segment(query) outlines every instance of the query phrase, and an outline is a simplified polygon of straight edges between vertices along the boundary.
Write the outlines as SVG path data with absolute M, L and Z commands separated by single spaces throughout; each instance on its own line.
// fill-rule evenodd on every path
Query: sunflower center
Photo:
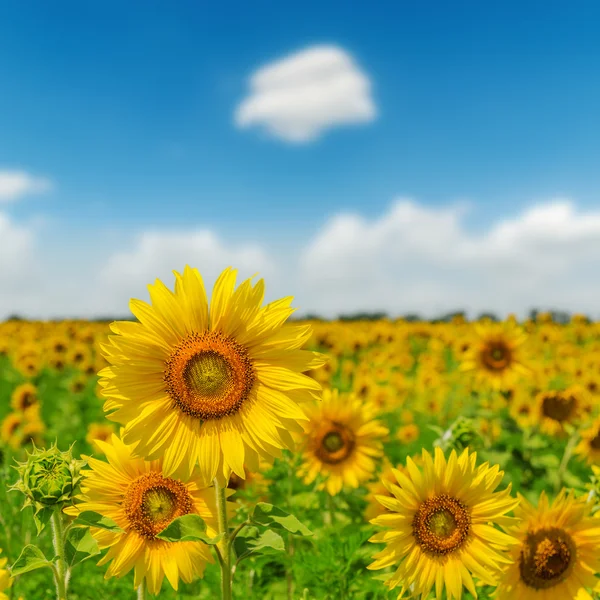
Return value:
M 326 434 L 324 438 L 322 443 L 328 453 L 334 453 L 340 450 L 344 446 L 344 442 L 341 436 L 338 431 L 334 431 Z
M 204 420 L 219 419 L 236 413 L 248 397 L 254 382 L 254 370 L 246 349 L 232 339 L 218 332 L 207 331 L 202 333 L 193 333 L 183 340 L 166 362 L 165 379 L 168 394 L 179 409 L 186 414 Z
M 163 477 L 159 472 L 149 472 L 139 477 L 131 483 L 124 497 L 123 506 L 131 528 L 147 538 L 152 539 L 174 519 L 180 516 L 193 512 L 193 501 L 185 485 L 177 480 Z
M 445 494 L 440 494 L 424 501 L 415 514 L 412 525 L 414 537 L 423 551 L 430 554 L 443 555 L 450 553 L 461 547 L 468 537 L 471 521 L 471 517 L 467 507 L 457 499 Z
M 337 464 L 342 462 L 349 458 L 353 451 L 355 446 L 355 438 L 353 433 L 346 425 L 335 422 L 331 422 L 319 438 L 320 440 L 316 449 L 316 456 L 323 462 L 329 464 Z
M 529 533 L 521 550 L 519 566 L 522 581 L 528 586 L 538 590 L 550 588 L 564 581 L 573 567 L 575 561 L 576 549 L 572 539 L 565 531 L 557 528 L 541 529 L 534 533 Z
M 572 414 L 576 406 L 576 402 L 574 396 L 566 396 L 559 392 L 547 394 L 544 398 L 542 404 L 542 411 L 545 416 L 556 421 L 562 422 L 568 420 Z
M 512 355 L 510 349 L 506 344 L 506 343 L 500 340 L 500 341 L 487 342 L 481 353 L 481 360 L 485 368 L 492 371 L 502 371 L 508 367 L 512 360 Z
M 590 447 L 595 450 L 600 450 L 600 431 L 598 431 L 594 438 L 591 439 L 590 443 Z

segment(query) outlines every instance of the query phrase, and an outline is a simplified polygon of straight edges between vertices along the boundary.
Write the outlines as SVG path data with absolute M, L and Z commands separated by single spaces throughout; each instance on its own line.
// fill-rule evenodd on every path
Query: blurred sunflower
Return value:
M 6 568 L 7 560 L 9 560 L 5 557 L 0 559 L 0 600 L 9 600 L 9 596 L 4 592 L 12 586 L 13 581 L 10 575 L 10 573 Z M 2 549 L 0 549 L 0 553 L 2 553 Z
M 32 406 L 39 404 L 39 400 L 36 386 L 30 383 L 24 383 L 15 388 L 11 396 L 11 407 L 16 411 L 23 412 Z
M 96 441 L 109 442 L 115 432 L 115 425 L 108 423 L 90 423 L 87 430 L 86 441 L 92 446 L 97 449 L 101 449 L 96 443 Z
M 398 440 L 404 444 L 408 444 L 413 442 L 417 440 L 420 434 L 419 428 L 416 424 L 412 423 L 407 424 L 402 426 L 398 429 L 396 436 Z
M 493 492 L 504 477 L 498 466 L 490 467 L 488 462 L 476 468 L 476 454 L 465 449 L 459 458 L 453 450 L 447 462 L 441 449 L 436 447 L 434 459 L 426 450 L 422 451 L 423 467 L 421 471 L 408 456 L 405 472 L 394 470 L 397 485 L 393 483 L 385 483 L 393 497 L 379 496 L 378 500 L 389 512 L 372 519 L 373 524 L 390 528 L 371 537 L 369 541 L 387 544 L 385 549 L 374 555 L 375 561 L 367 568 L 376 570 L 398 564 L 396 571 L 386 583 L 390 590 L 400 586 L 399 599 L 406 593 L 425 599 L 435 585 L 435 598 L 441 598 L 444 589 L 449 600 L 461 598 L 463 585 L 473 596 L 477 597 L 473 574 L 485 584 L 495 585 L 505 563 L 509 562 L 505 554 L 510 545 L 516 543 L 516 539 L 495 528 L 492 524 L 504 526 L 511 524 L 515 520 L 505 515 L 517 506 L 518 501 L 510 496 L 510 487 L 500 492 Z
M 372 404 L 363 402 L 353 394 L 339 393 L 337 389 L 324 389 L 322 402 L 306 408 L 310 420 L 306 427 L 306 434 L 302 436 L 301 449 L 303 456 L 303 464 L 298 473 L 307 485 L 313 482 L 320 473 L 326 480 L 317 487 L 325 490 L 331 495 L 337 495 L 344 485 L 355 488 L 372 477 L 376 467 L 375 459 L 383 455 L 383 438 L 390 432 L 376 417 L 376 409 Z
M 245 478 L 244 464 L 257 471 L 259 456 L 271 461 L 284 449 L 295 446 L 291 432 L 303 430 L 298 421 L 307 419 L 300 404 L 320 397 L 321 385 L 303 373 L 321 365 L 327 360 L 323 355 L 301 349 L 311 336 L 311 325 L 285 324 L 292 312 L 290 296 L 262 307 L 265 283 L 261 279 L 253 286 L 249 278 L 235 290 L 236 270 L 226 269 L 214 284 L 210 310 L 200 272 L 186 266 L 183 276 L 176 272 L 175 293 L 171 292 L 160 280 L 149 286 L 151 305 L 133 299 L 129 306 L 140 322 L 118 322 L 110 325 L 115 335 L 109 336 L 109 343 L 102 346 L 110 365 L 100 372 L 106 411 L 110 413 L 109 418 L 125 425 L 124 440 L 128 443 L 137 442 L 136 453 L 150 459 L 164 457 L 163 469 L 168 477 L 176 473 L 189 474 L 198 463 L 205 479 L 211 480 L 219 473 L 224 485 L 231 471 Z
M 572 493 L 563 489 L 551 505 L 545 493 L 541 493 L 537 509 L 519 494 L 521 502 L 515 513 L 522 522 L 509 531 L 519 539 L 520 544 L 511 550 L 513 563 L 508 567 L 497 590 L 497 600 L 556 600 L 591 599 L 585 588 L 594 587 L 598 581 L 594 574 L 600 572 L 600 522 L 598 518 L 590 516 L 592 506 L 584 497 L 576 499 Z
M 206 564 L 214 562 L 209 546 L 201 542 L 166 542 L 155 537 L 174 519 L 185 514 L 197 514 L 205 521 L 207 535 L 215 537 L 218 531 L 216 499 L 214 491 L 198 476 L 180 479 L 167 476 L 162 468 L 162 461 L 145 461 L 132 456 L 132 446 L 126 444 L 114 434 L 109 442 L 95 441 L 108 458 L 108 463 L 87 456 L 89 469 L 84 472 L 83 491 L 76 506 L 64 510 L 73 517 L 83 511 L 94 511 L 113 520 L 124 531 L 116 532 L 92 527 L 90 531 L 102 549 L 110 548 L 99 562 L 99 566 L 110 563 L 104 578 L 121 577 L 134 568 L 134 587 L 138 588 L 144 579 L 150 594 L 158 594 L 165 576 L 176 591 L 179 579 L 188 583 L 196 577 L 202 577 Z
M 589 406 L 589 398 L 585 390 L 578 386 L 573 386 L 565 390 L 551 390 L 538 393 L 536 397 L 536 417 L 540 425 L 541 430 L 550 435 L 558 435 L 563 433 L 565 424 L 574 424 L 580 421 L 583 416 L 588 415 L 587 406 Z
M 476 385 L 500 389 L 508 387 L 520 376 L 527 375 L 531 371 L 524 365 L 523 346 L 528 336 L 519 328 L 505 323 L 492 323 L 486 324 L 476 323 L 473 328 L 478 337 L 464 355 L 464 359 L 460 367 L 462 371 L 471 372 Z
M 600 465 L 600 418 L 597 418 L 590 427 L 582 431 L 581 432 L 581 439 L 574 452 L 584 459 L 590 464 Z

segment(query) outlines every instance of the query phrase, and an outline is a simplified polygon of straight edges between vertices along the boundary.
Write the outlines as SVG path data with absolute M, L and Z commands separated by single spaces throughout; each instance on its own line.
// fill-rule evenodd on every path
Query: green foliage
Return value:
M 156 536 L 160 539 L 171 542 L 188 541 L 200 541 L 210 545 L 215 545 L 223 538 L 222 533 L 215 537 L 208 536 L 206 532 L 206 523 L 200 516 L 193 514 L 187 514 L 174 519 L 168 526 Z

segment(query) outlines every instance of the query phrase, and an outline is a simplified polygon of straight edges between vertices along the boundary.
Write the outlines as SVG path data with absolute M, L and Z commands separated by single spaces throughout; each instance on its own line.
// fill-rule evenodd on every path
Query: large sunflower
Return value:
M 526 334 L 516 326 L 508 323 L 493 323 L 489 324 L 475 323 L 474 328 L 477 338 L 465 353 L 460 370 L 472 372 L 476 384 L 498 389 L 503 389 L 510 386 L 519 377 L 530 373 L 523 360 L 523 345 L 527 338 Z
M 227 268 L 215 283 L 209 308 L 201 274 L 187 265 L 182 276 L 175 271 L 176 282 L 174 294 L 159 280 L 149 287 L 151 304 L 132 299 L 130 307 L 140 323 L 122 322 L 113 323 L 109 344 L 101 346 L 110 365 L 100 372 L 106 411 L 111 413 L 109 418 L 125 425 L 124 441 L 137 444 L 136 453 L 150 460 L 164 456 L 163 467 L 167 476 L 177 473 L 189 474 L 197 462 L 207 481 L 222 473 L 225 480 L 231 471 L 244 478 L 244 466 L 257 471 L 259 456 L 269 460 L 294 444 L 291 432 L 303 430 L 297 421 L 306 419 L 300 403 L 320 397 L 321 385 L 302 373 L 325 363 L 324 355 L 300 349 L 311 336 L 311 325 L 285 324 L 292 311 L 290 297 L 262 306 L 265 284 L 261 279 L 254 285 L 247 279 L 234 292 L 236 271 Z
M 145 579 L 149 593 L 158 594 L 165 575 L 173 588 L 177 590 L 179 577 L 186 582 L 202 575 L 207 562 L 214 562 L 208 546 L 201 542 L 168 542 L 157 539 L 156 535 L 175 518 L 190 513 L 198 514 L 206 523 L 208 536 L 215 537 L 218 532 L 216 497 L 213 487 L 207 487 L 199 475 L 178 479 L 165 475 L 160 460 L 149 462 L 132 456 L 132 447 L 113 434 L 109 443 L 96 439 L 96 444 L 106 455 L 108 463 L 92 458 L 87 458 L 90 469 L 86 470 L 79 504 L 64 511 L 74 516 L 80 512 L 95 511 L 115 521 L 123 531 L 115 532 L 91 527 L 91 532 L 101 548 L 110 548 L 97 565 L 102 565 L 112 561 L 104 577 L 120 577 L 135 568 L 134 586 L 138 587 Z
M 388 429 L 379 421 L 375 419 L 376 411 L 374 406 L 359 399 L 353 394 L 340 394 L 337 389 L 324 389 L 322 402 L 306 408 L 310 419 L 302 442 L 303 464 L 298 474 L 304 477 L 304 482 L 308 484 L 315 480 L 319 474 L 325 476 L 325 481 L 318 487 L 325 488 L 330 495 L 337 495 L 344 485 L 355 488 L 371 478 L 376 468 L 375 459 L 383 455 L 383 439 L 388 433 Z
M 594 587 L 598 581 L 593 574 L 600 572 L 600 519 L 590 516 L 592 504 L 587 502 L 585 497 L 577 499 L 563 489 L 551 505 L 544 491 L 541 495 L 536 509 L 522 496 L 520 506 L 515 513 L 523 521 L 510 532 L 519 538 L 520 544 L 512 549 L 512 557 L 515 561 L 504 574 L 497 591 L 498 600 L 553 600 L 592 599 L 585 589 Z
M 476 454 L 465 449 L 459 458 L 453 450 L 447 462 L 441 449 L 436 447 L 434 459 L 424 448 L 422 452 L 423 466 L 421 471 L 408 456 L 405 472 L 394 470 L 397 484 L 385 483 L 393 497 L 378 496 L 378 500 L 390 511 L 373 519 L 370 523 L 390 528 L 373 536 L 369 541 L 387 543 L 386 548 L 374 555 L 375 561 L 367 568 L 379 569 L 398 564 L 397 570 L 386 583 L 391 590 L 400 586 L 399 599 L 406 594 L 426 598 L 435 585 L 435 598 L 441 598 L 444 587 L 449 600 L 461 598 L 463 585 L 477 598 L 473 575 L 486 584 L 495 585 L 504 563 L 510 562 L 505 555 L 506 549 L 517 540 L 492 526 L 511 524 L 515 519 L 506 516 L 519 502 L 510 496 L 510 487 L 500 492 L 494 491 L 504 477 L 498 466 L 489 467 L 488 462 L 476 468 Z

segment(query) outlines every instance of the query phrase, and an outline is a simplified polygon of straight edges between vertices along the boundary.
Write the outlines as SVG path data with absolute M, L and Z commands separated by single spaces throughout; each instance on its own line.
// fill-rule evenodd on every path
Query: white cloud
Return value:
M 52 182 L 48 179 L 41 177 L 34 176 L 24 171 L 14 170 L 0 170 L 0 203 L 16 201 L 27 195 L 46 192 L 52 188 Z
M 132 249 L 113 254 L 99 273 L 99 280 L 106 292 L 103 296 L 105 307 L 126 312 L 129 298 L 147 296 L 146 285 L 159 278 L 170 285 L 174 279 L 172 270 L 182 272 L 186 263 L 199 269 L 209 289 L 224 268 L 231 266 L 238 269 L 240 277 L 249 277 L 258 272 L 261 277 L 272 277 L 276 275 L 275 265 L 263 248 L 256 244 L 227 245 L 212 232 L 205 229 L 196 231 L 144 232 L 135 241 Z
M 249 96 L 242 101 L 235 111 L 235 122 L 239 127 L 262 126 L 271 134 L 287 141 L 299 143 L 311 141 L 320 136 L 323 131 L 331 127 L 372 121 L 376 115 L 376 109 L 371 94 L 371 82 L 355 63 L 350 55 L 342 49 L 334 46 L 313 46 L 260 68 L 251 76 Z
M 78 243 L 55 231 L 39 232 L 35 227 L 18 225 L 0 212 L 0 318 L 16 313 L 31 317 L 87 317 L 127 315 L 130 297 L 148 299 L 146 285 L 159 278 L 172 288 L 172 270 L 182 270 L 186 263 L 199 269 L 209 290 L 224 267 L 232 266 L 240 270 L 240 280 L 256 273 L 265 278 L 268 300 L 293 294 L 299 315 L 314 312 L 330 317 L 346 312 L 386 310 L 391 316 L 415 312 L 430 318 L 451 310 L 466 309 L 472 317 L 488 309 L 503 317 L 511 311 L 523 316 L 532 308 L 585 312 L 595 318 L 600 318 L 600 281 L 596 275 L 600 261 L 600 211 L 583 213 L 569 200 L 561 199 L 529 207 L 520 214 L 500 220 L 484 231 L 473 232 L 465 224 L 465 206 L 429 207 L 401 198 L 379 217 L 371 220 L 359 214 L 341 214 L 332 218 L 316 235 L 299 248 L 279 248 L 276 253 L 265 239 L 257 243 L 230 243 L 208 229 L 160 230 L 114 236 L 109 240 L 98 235 Z M 68 244 L 77 244 L 77 253 Z
M 600 287 L 595 274 L 600 256 L 600 213 L 579 213 L 568 200 L 557 200 L 529 208 L 517 217 L 497 223 L 483 234 L 471 234 L 461 221 L 465 211 L 459 206 L 436 209 L 421 206 L 409 200 L 398 200 L 385 215 L 371 221 L 354 214 L 339 215 L 331 220 L 306 248 L 300 259 L 300 274 L 311 309 L 320 310 L 328 315 L 358 310 L 385 310 L 393 314 L 416 312 L 429 316 L 456 309 L 467 309 L 472 313 L 492 309 L 502 314 L 515 311 L 523 316 L 531 307 L 598 312 Z

